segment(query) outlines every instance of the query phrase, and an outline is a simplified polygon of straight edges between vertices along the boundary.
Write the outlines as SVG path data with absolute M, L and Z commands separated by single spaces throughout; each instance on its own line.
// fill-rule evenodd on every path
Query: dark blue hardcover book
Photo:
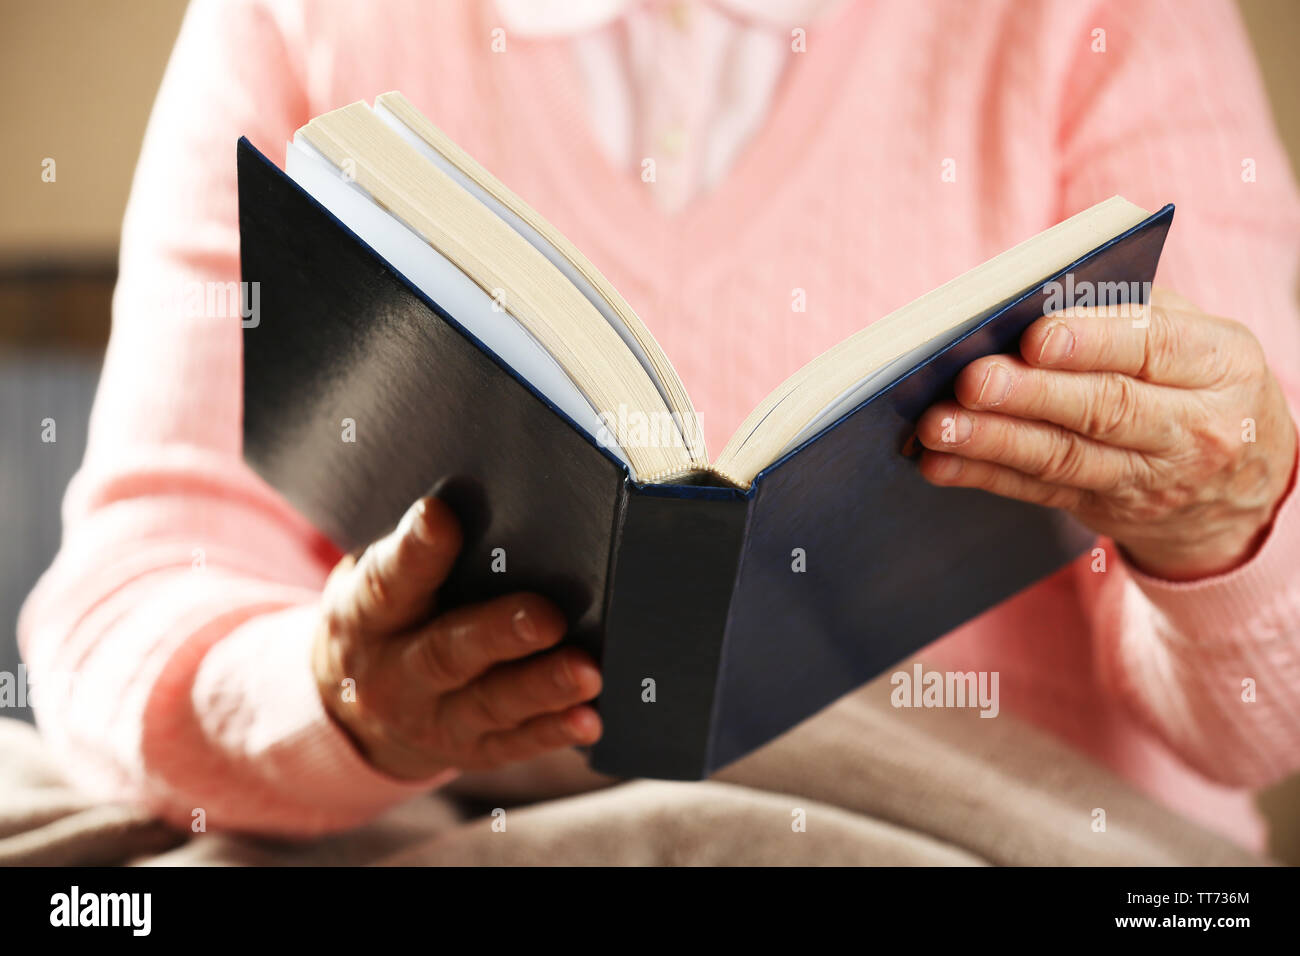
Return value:
M 1060 513 L 971 490 L 932 487 L 903 449 L 924 409 L 949 394 L 957 372 L 977 356 L 1015 350 L 1022 330 L 1044 313 L 1050 282 L 1151 283 L 1174 210 L 1171 205 L 997 306 L 966 334 L 941 347 L 759 473 L 747 489 L 705 471 L 665 484 L 638 483 L 625 466 L 244 139 L 238 148 L 242 274 L 260 285 L 260 320 L 244 330 L 244 453 L 251 466 L 343 550 L 362 546 L 388 531 L 414 499 L 433 490 L 449 502 L 464 527 L 465 548 L 439 599 L 443 608 L 522 590 L 546 594 L 566 612 L 572 641 L 600 659 L 606 684 L 597 704 L 606 731 L 589 756 L 594 769 L 617 775 L 696 780 L 745 755 L 937 638 L 1067 564 L 1091 546 L 1093 535 Z M 360 410 L 355 442 L 340 442 L 340 422 Z M 508 555 L 505 571 L 492 570 L 500 553 Z

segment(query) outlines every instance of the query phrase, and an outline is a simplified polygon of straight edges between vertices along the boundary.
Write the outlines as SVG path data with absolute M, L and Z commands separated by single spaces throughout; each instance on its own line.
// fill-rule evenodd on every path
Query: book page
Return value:
M 549 352 L 504 309 L 497 308 L 492 298 L 414 231 L 383 209 L 356 183 L 347 181 L 335 166 L 326 160 L 298 135 L 287 147 L 285 172 L 414 285 L 472 333 L 501 360 L 546 397 L 598 443 L 632 467 L 591 404 Z

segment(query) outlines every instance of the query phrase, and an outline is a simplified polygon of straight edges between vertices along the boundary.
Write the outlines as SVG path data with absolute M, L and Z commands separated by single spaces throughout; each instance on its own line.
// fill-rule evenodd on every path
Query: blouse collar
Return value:
M 602 27 L 620 18 L 632 9 L 641 6 L 644 0 L 495 0 L 496 8 L 508 32 L 521 36 L 542 38 L 575 35 Z M 754 25 L 785 29 L 808 25 L 842 5 L 843 0 L 706 0 L 651 0 L 649 5 L 662 7 L 669 16 L 689 16 L 691 6 L 710 5 L 738 20 Z

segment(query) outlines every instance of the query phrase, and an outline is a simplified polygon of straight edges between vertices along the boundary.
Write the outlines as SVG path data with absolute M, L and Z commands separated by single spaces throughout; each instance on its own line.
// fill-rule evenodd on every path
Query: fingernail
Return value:
M 951 480 L 955 478 L 961 470 L 962 464 L 961 459 L 956 456 L 944 456 L 934 468 L 933 473 L 934 478 L 940 480 Z
M 1005 366 L 995 362 L 988 368 L 977 399 L 977 404 L 984 405 L 997 405 L 1004 401 L 1008 394 L 1012 383 L 1009 371 Z
M 575 682 L 567 661 L 562 656 L 554 668 L 553 673 L 553 677 L 557 687 L 563 690 L 569 690 L 575 686 Z
M 426 544 L 434 544 L 434 538 L 428 523 L 428 509 L 426 500 L 421 499 L 413 506 L 410 521 L 410 531 L 416 539 Z
M 973 427 L 969 416 L 955 411 L 951 416 L 945 417 L 942 422 L 941 440 L 946 444 L 953 445 L 962 444 L 969 440 L 972 434 Z
M 525 643 L 536 643 L 539 638 L 539 632 L 525 610 L 521 608 L 515 612 L 512 618 L 512 626 L 515 633 Z
M 1071 330 L 1063 323 L 1059 323 L 1051 327 L 1042 345 L 1038 359 L 1039 364 L 1054 365 L 1064 361 L 1072 353 L 1075 343 L 1075 339 Z
M 575 739 L 581 739 L 589 735 L 591 722 L 594 715 L 591 711 L 585 708 L 577 708 L 568 714 L 565 720 L 565 725 L 568 735 Z

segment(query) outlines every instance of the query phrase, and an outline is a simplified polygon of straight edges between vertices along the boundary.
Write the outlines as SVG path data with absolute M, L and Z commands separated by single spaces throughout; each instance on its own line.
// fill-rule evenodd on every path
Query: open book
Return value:
M 466 549 L 441 599 L 466 602 L 525 588 L 553 597 L 569 615 L 572 639 L 600 657 L 606 680 L 599 706 L 606 729 L 592 763 L 610 773 L 697 778 L 738 757 L 925 644 L 1072 559 L 1090 538 L 1054 512 L 965 490 L 932 488 L 900 450 L 921 412 L 946 393 L 959 369 L 979 355 L 1012 349 L 1025 326 L 1044 313 L 1049 284 L 1061 279 L 1142 288 L 1153 276 L 1173 207 L 1152 215 L 1118 196 L 1083 211 L 880 319 L 807 364 L 763 399 L 712 461 L 683 384 L 642 321 L 583 254 L 395 92 L 321 115 L 296 132 L 283 173 L 242 139 L 239 152 L 242 278 L 260 284 L 261 321 L 245 327 L 245 455 L 257 470 L 342 548 L 364 544 L 386 531 L 414 498 L 433 489 L 447 498 L 466 527 Z

